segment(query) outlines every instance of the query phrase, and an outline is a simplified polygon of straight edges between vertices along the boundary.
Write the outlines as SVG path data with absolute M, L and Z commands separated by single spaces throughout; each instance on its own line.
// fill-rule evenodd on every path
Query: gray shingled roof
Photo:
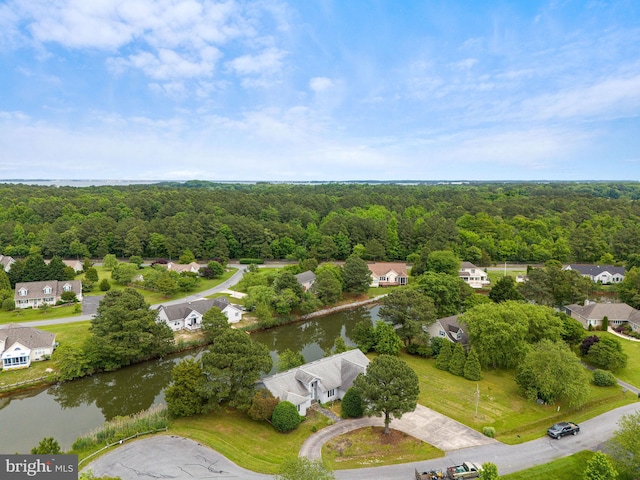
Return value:
M 21 300 L 27 300 L 38 299 L 51 296 L 55 298 L 60 297 L 64 291 L 64 286 L 68 284 L 70 285 L 72 291 L 77 295 L 81 295 L 82 291 L 81 281 L 77 280 L 67 280 L 63 281 L 51 280 L 46 281 L 28 282 L 20 282 L 16 284 L 15 291 L 15 298 Z M 23 288 L 28 292 L 25 296 L 19 296 L 18 292 Z M 47 286 L 51 287 L 51 294 L 45 294 L 43 289 Z
M 613 275 L 614 274 L 626 275 L 626 269 L 623 267 L 619 267 L 611 265 L 597 265 L 575 264 L 570 264 L 569 266 L 572 270 L 576 270 L 583 275 L 589 275 L 594 277 L 604 272 L 608 272 Z
M 567 309 L 586 319 L 602 320 L 606 315 L 610 321 L 620 320 L 623 321 L 631 321 L 637 324 L 640 320 L 640 312 L 632 307 L 624 303 L 591 303 L 583 306 L 576 304 L 566 306 Z
M 266 388 L 275 396 L 283 400 L 287 399 L 296 405 L 304 403 L 309 397 L 309 392 L 302 382 L 307 383 L 317 378 L 320 382 L 323 392 L 338 387 L 346 390 L 351 386 L 356 376 L 360 373 L 365 373 L 369 361 L 359 348 L 314 361 L 293 369 L 267 377 L 259 381 L 258 385 Z
M 297 279 L 298 283 L 302 285 L 303 284 L 314 281 L 316 277 L 315 273 L 309 270 L 295 275 L 296 280 Z
M 55 341 L 56 334 L 17 324 L 10 324 L 4 327 L 0 327 L 0 341 L 5 339 L 5 349 L 18 342 L 26 347 L 31 349 L 48 347 L 52 347 Z
M 203 315 L 214 306 L 219 308 L 220 310 L 224 310 L 230 303 L 227 297 L 218 297 L 213 299 L 203 299 L 190 302 L 182 302 L 182 303 L 158 307 L 158 309 L 163 309 L 167 317 L 170 321 L 184 319 L 188 316 L 190 312 L 195 311 Z

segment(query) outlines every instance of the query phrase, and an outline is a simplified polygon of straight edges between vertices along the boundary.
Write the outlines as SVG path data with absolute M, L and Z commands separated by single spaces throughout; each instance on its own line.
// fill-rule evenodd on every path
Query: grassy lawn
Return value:
M 75 312 L 75 305 L 63 306 L 51 307 L 45 310 L 27 308 L 29 309 L 16 309 L 10 312 L 4 311 L 0 311 L 0 324 L 19 323 L 56 318 L 71 317 L 79 316 L 81 313 Z
M 557 480 L 567 480 L 582 479 L 586 465 L 593 455 L 592 451 L 582 451 L 570 456 L 559 459 L 552 462 L 510 474 L 500 475 L 500 480 L 546 480 L 550 479 Z
M 153 292 L 140 288 L 136 289 L 144 296 L 146 302 L 151 305 L 158 304 L 168 301 L 190 296 L 217 286 L 230 278 L 235 273 L 237 269 L 233 268 L 228 268 L 220 278 L 216 279 L 208 279 L 200 278 L 200 282 L 194 290 L 189 292 L 182 291 L 168 297 L 159 292 Z M 110 282 L 111 286 L 111 290 L 121 290 L 128 287 L 115 283 L 111 278 L 111 271 L 103 267 L 95 267 L 98 272 L 99 281 L 106 277 Z M 100 291 L 96 284 L 92 292 L 86 293 L 85 296 L 93 296 L 104 295 L 105 292 Z M 144 271 L 152 267 L 146 267 L 139 270 L 140 274 L 144 275 Z M 84 278 L 80 275 L 79 279 Z
M 558 405 L 541 405 L 528 401 L 521 396 L 514 380 L 514 372 L 499 370 L 483 371 L 483 379 L 478 382 L 472 382 L 436 368 L 434 360 L 401 354 L 401 358 L 407 362 L 417 373 L 420 381 L 420 394 L 418 403 L 450 417 L 479 431 L 485 426 L 495 427 L 497 440 L 509 444 L 519 443 L 544 436 L 548 426 L 558 421 L 569 419 L 580 422 L 622 405 L 638 401 L 637 396 L 629 392 L 623 393 L 620 387 L 600 387 L 590 386 L 590 400 L 580 408 L 572 408 L 562 403 Z M 480 393 L 476 416 L 476 386 Z
M 622 338 L 607 332 L 595 331 L 587 333 L 589 335 L 608 336 L 613 337 L 620 341 L 624 352 L 627 354 L 628 358 L 627 366 L 623 369 L 615 373 L 616 377 L 639 388 L 640 386 L 640 342 Z
M 263 473 L 276 473 L 281 463 L 288 457 L 296 457 L 303 442 L 312 432 L 313 427 L 319 430 L 330 424 L 330 420 L 316 412 L 310 411 L 306 420 L 295 430 L 286 434 L 278 433 L 268 422 L 257 422 L 248 418 L 246 414 L 231 409 L 224 412 L 199 415 L 173 421 L 169 430 L 169 434 L 185 436 L 200 442 L 212 448 L 244 468 Z
M 505 272 L 504 267 L 487 267 L 486 269 L 488 277 L 491 283 L 491 285 L 495 285 L 497 281 L 505 276 Z M 521 269 L 512 269 L 512 267 L 508 267 L 506 271 L 506 276 L 511 276 L 515 279 L 516 275 L 526 275 L 526 266 Z
M 365 427 L 336 437 L 325 444 L 322 450 L 322 458 L 328 462 L 332 469 L 346 469 L 361 468 L 412 462 L 443 457 L 445 452 L 406 434 L 393 429 L 389 435 L 383 435 L 383 427 Z

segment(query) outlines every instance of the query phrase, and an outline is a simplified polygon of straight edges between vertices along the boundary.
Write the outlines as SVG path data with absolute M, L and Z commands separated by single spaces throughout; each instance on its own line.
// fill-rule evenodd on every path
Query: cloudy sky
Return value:
M 640 180 L 640 3 L 636 0 L 535 1 L 391 0 L 384 1 L 306 0 L 209 1 L 203 0 L 0 0 L 0 179 L 247 180 L 625 180 Z

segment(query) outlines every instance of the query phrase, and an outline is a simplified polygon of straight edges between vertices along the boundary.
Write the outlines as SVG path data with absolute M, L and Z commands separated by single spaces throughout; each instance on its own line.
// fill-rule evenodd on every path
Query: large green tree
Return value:
M 202 331 L 208 341 L 211 342 L 218 336 L 231 328 L 226 315 L 217 307 L 214 306 L 206 311 L 202 318 Z
M 560 400 L 566 401 L 572 406 L 578 406 L 584 403 L 588 398 L 590 377 L 579 359 L 564 342 L 555 342 L 545 339 L 530 347 L 519 366 L 516 381 L 527 397 L 532 400 L 541 399 L 548 403 L 554 403 Z
M 205 393 L 206 378 L 198 361 L 191 359 L 186 359 L 177 364 L 172 371 L 172 384 L 165 390 L 165 398 L 169 414 L 173 417 L 180 417 L 191 416 L 205 411 L 207 404 L 207 397 Z
M 591 458 L 587 463 L 583 476 L 583 480 L 615 480 L 619 476 L 613 464 L 607 455 L 601 452 L 595 452 Z
M 563 331 L 562 322 L 552 308 L 512 301 L 502 303 L 480 305 L 466 312 L 460 317 L 460 321 L 466 325 L 471 345 L 476 351 L 482 365 L 494 368 L 502 367 L 509 368 L 516 366 L 526 353 L 528 344 L 534 343 L 546 338 L 555 341 L 560 339 Z
M 504 276 L 497 281 L 489 293 L 489 298 L 494 302 L 498 303 L 510 300 L 524 300 L 524 298 L 518 290 L 516 282 L 512 276 Z
M 366 293 L 371 283 L 371 272 L 368 267 L 366 261 L 356 255 L 351 255 L 346 260 L 342 270 L 342 276 L 345 291 L 356 294 Z
M 470 288 L 458 277 L 444 273 L 438 273 L 427 271 L 418 278 L 416 289 L 420 292 L 432 299 L 438 318 L 459 314 L 462 303 L 461 292 L 464 287 Z
M 453 276 L 457 276 L 461 265 L 461 261 L 455 253 L 449 250 L 437 250 L 429 253 L 426 260 L 426 269 L 436 273 L 445 273 Z
M 85 344 L 84 350 L 89 359 L 90 363 L 95 369 L 110 371 L 124 366 L 167 353 L 173 345 L 173 332 L 166 323 L 157 321 L 157 310 L 151 310 L 141 294 L 133 289 L 128 289 L 109 291 L 99 304 L 96 315 L 91 322 L 89 329 L 90 335 Z
M 254 342 L 247 333 L 239 330 L 230 329 L 215 338 L 212 344 L 202 357 L 202 367 L 207 380 L 206 388 L 208 399 L 215 404 L 226 403 L 241 410 L 246 410 L 250 407 L 252 398 L 254 394 L 254 385 L 262 373 L 268 373 L 272 367 L 272 360 L 267 347 L 260 343 Z
M 609 370 L 616 372 L 626 367 L 628 359 L 628 355 L 623 351 L 621 342 L 617 339 L 610 336 L 604 336 L 590 347 L 586 356 L 587 361 L 593 365 L 600 368 Z
M 328 305 L 336 303 L 340 298 L 342 294 L 342 284 L 339 272 L 336 276 L 336 271 L 320 266 L 316 272 L 316 278 L 312 287 L 312 290 L 323 303 L 323 304 Z
M 620 473 L 626 473 L 631 478 L 636 478 L 640 477 L 640 412 L 636 411 L 635 413 L 622 416 L 618 422 L 618 428 L 614 433 L 613 437 L 607 442 L 607 450 L 609 454 L 614 460 Z
M 388 355 L 378 355 L 368 366 L 365 374 L 360 374 L 354 381 L 354 386 L 362 398 L 364 406 L 364 414 L 368 416 L 384 416 L 385 434 L 391 433 L 389 427 L 392 417 L 399 419 L 405 413 L 415 410 L 419 393 L 419 381 L 417 375 L 405 362 L 394 356 Z
M 424 294 L 416 290 L 408 288 L 404 288 L 393 291 L 383 298 L 382 302 L 382 306 L 379 311 L 379 316 L 384 320 L 398 327 L 397 332 L 398 336 L 405 342 L 405 345 L 410 344 L 413 338 L 421 334 L 423 327 L 427 327 L 434 323 L 436 319 L 436 314 L 432 299 Z
M 42 455 L 57 454 L 61 454 L 60 446 L 57 440 L 52 437 L 46 437 L 41 440 L 37 446 L 31 449 L 31 454 Z

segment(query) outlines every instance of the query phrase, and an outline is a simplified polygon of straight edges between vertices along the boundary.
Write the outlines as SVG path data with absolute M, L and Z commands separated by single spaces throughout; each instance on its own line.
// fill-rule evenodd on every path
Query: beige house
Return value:
M 0 329 L 0 351 L 2 362 L 2 368 L 5 370 L 10 370 L 29 367 L 32 361 L 38 361 L 43 360 L 51 356 L 56 346 L 55 338 L 55 334 L 16 324 L 12 324 Z
M 593 328 L 602 326 L 603 319 L 606 315 L 610 327 L 615 328 L 623 324 L 628 324 L 635 332 L 640 332 L 640 311 L 624 303 L 598 303 L 586 301 L 584 305 L 573 304 L 564 307 L 565 313 L 575 319 L 579 320 L 585 328 Z
M 371 272 L 372 280 L 370 286 L 373 287 L 380 287 L 404 285 L 408 284 L 407 263 L 377 262 L 374 263 L 369 263 L 368 267 Z
M 170 262 L 166 264 L 168 270 L 174 271 L 178 273 L 187 272 L 194 273 L 198 273 L 201 267 L 198 263 L 194 262 L 187 264 L 181 264 Z
M 315 273 L 311 271 L 306 271 L 295 275 L 295 277 L 298 283 L 302 286 L 304 291 L 309 290 L 313 285 L 315 281 L 316 277 Z
M 16 284 L 14 299 L 17 308 L 37 308 L 44 304 L 54 305 L 59 301 L 61 301 L 61 297 L 64 292 L 71 292 L 75 293 L 77 300 L 82 302 L 82 288 L 81 281 L 77 280 L 68 280 L 64 281 L 50 280 L 49 281 L 27 282 L 20 282 Z
M 454 343 L 460 343 L 465 347 L 469 341 L 468 335 L 464 330 L 463 326 L 458 321 L 458 315 L 446 317 L 437 319 L 433 324 L 423 328 L 424 331 L 429 334 L 431 338 L 442 338 Z

